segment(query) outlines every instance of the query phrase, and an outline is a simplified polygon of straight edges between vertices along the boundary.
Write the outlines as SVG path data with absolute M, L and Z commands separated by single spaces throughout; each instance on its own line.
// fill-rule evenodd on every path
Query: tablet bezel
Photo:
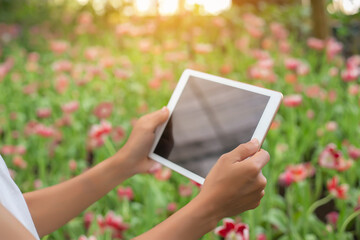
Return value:
M 171 97 L 167 106 L 169 110 L 169 117 L 167 121 L 156 129 L 154 143 L 149 154 L 150 158 L 179 173 L 201 184 L 203 184 L 205 180 L 204 178 L 180 166 L 175 163 L 156 154 L 154 151 L 163 132 L 168 122 L 185 87 L 188 80 L 191 76 L 237 88 L 260 94 L 270 97 L 269 100 L 260 119 L 251 139 L 253 138 L 257 138 L 261 144 L 262 144 L 273 120 L 278 110 L 283 97 L 283 95 L 279 92 L 232 80 L 193 70 L 186 69 L 181 76 L 179 81 Z

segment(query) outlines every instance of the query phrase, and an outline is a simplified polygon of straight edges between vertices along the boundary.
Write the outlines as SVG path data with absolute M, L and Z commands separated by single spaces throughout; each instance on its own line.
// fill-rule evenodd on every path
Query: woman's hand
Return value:
M 147 172 L 154 164 L 154 161 L 148 158 L 148 155 L 150 151 L 154 141 L 156 128 L 167 120 L 169 113 L 168 109 L 165 107 L 159 110 L 149 114 L 145 115 L 138 119 L 135 125 L 129 138 L 126 143 L 112 158 L 116 160 L 126 161 L 125 162 L 132 174 L 143 173 Z
M 205 182 L 200 193 L 197 197 L 203 200 L 209 209 L 211 215 L 218 221 L 225 217 L 233 216 L 241 213 L 247 210 L 256 208 L 260 203 L 260 201 L 264 195 L 264 189 L 266 185 L 266 178 L 262 175 L 261 170 L 270 159 L 269 154 L 263 150 L 258 151 L 259 147 L 259 143 L 255 138 L 253 141 L 240 145 L 232 151 L 221 156 L 206 178 Z
M 249 209 L 256 208 L 259 204 L 261 199 L 264 195 L 264 190 L 266 183 L 266 179 L 261 173 L 261 169 L 269 160 L 269 156 L 267 152 L 263 150 L 258 151 L 259 147 L 258 140 L 242 144 L 232 151 L 223 155 L 217 162 L 208 175 L 200 193 L 191 202 L 149 231 L 134 239 L 139 240 L 172 239 L 170 240 L 194 240 L 198 239 L 206 233 L 214 229 L 219 221 L 223 218 L 236 215 Z

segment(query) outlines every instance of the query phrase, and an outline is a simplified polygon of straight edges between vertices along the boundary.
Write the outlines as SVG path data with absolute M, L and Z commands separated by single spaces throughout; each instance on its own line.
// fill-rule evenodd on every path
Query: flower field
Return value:
M 360 233 L 360 136 L 360 54 L 346 58 L 342 55 L 343 45 L 333 38 L 324 41 L 310 37 L 306 10 L 299 7 L 280 8 L 265 4 L 261 10 L 235 7 L 219 16 L 199 16 L 188 13 L 180 16 L 158 17 L 121 17 L 104 21 L 86 11 L 62 14 L 61 22 L 47 21 L 26 28 L 18 24 L 0 23 L 0 152 L 10 170 L 12 177 L 24 193 L 56 184 L 77 175 L 115 153 L 125 142 L 137 117 L 165 106 L 183 70 L 189 68 L 272 89 L 283 93 L 284 100 L 262 147 L 270 153 L 271 159 L 263 171 L 268 181 L 265 196 L 258 208 L 219 223 L 219 227 L 201 238 L 205 240 L 226 239 L 360 239 Z M 42 239 L 130 239 L 150 229 L 187 203 L 200 191 L 200 187 L 184 177 L 166 168 L 160 166 L 150 174 L 138 175 L 127 180 L 62 228 Z

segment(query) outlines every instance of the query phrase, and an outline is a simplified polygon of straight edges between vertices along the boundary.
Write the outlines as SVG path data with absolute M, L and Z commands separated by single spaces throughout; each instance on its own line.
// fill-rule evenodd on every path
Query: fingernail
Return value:
M 161 110 L 162 112 L 166 112 L 167 108 L 165 105 Z
M 259 145 L 259 141 L 255 138 L 253 138 L 250 142 L 256 145 L 257 147 Z

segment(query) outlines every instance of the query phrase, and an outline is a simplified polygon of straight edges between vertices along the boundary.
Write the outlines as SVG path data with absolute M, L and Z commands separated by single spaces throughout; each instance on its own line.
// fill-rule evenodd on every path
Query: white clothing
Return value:
M 0 203 L 24 225 L 26 229 L 34 235 L 35 239 L 39 240 L 39 237 L 27 205 L 23 196 L 20 190 L 13 180 L 10 175 L 7 167 L 0 154 Z

